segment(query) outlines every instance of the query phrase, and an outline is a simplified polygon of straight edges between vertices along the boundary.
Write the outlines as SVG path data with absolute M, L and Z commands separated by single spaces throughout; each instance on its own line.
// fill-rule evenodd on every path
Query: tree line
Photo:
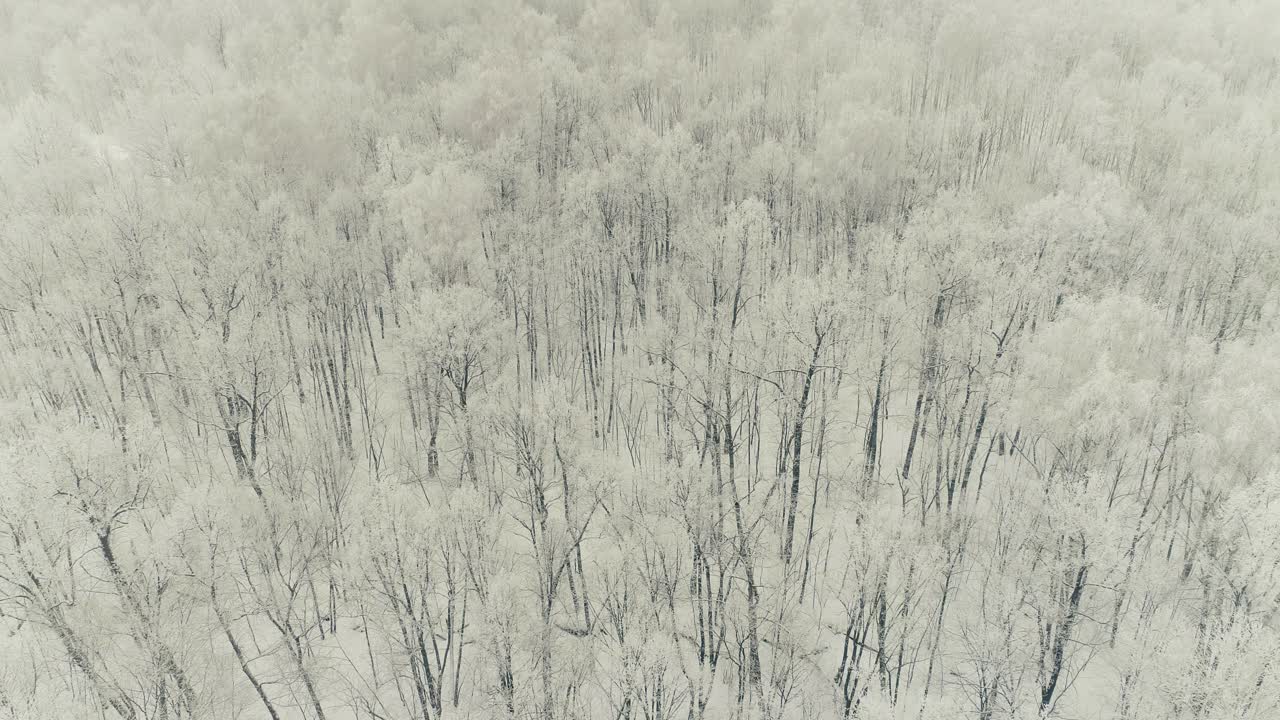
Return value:
M 616 718 L 620 720 L 836 718 L 1263 718 L 1280 711 L 1280 582 L 1279 368 L 1280 14 L 1266 2 L 1015 3 L 584 0 L 202 2 L 159 0 L 130 4 L 9 0 L 0 24 L 0 566 L 0 717 L 166 719 Z

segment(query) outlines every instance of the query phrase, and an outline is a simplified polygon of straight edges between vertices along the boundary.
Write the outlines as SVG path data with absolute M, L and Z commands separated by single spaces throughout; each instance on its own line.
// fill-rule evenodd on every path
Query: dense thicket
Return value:
M 164 719 L 709 718 L 1266 718 L 1280 713 L 1280 413 L 1280 6 L 1264 0 L 1210 2 L 613 0 L 99 2 L 4 0 L 0 19 L 0 717 Z

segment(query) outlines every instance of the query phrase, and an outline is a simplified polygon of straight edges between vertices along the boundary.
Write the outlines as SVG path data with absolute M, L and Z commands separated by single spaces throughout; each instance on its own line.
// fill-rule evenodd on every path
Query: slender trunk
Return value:
M 1076 573 L 1069 598 L 1065 616 L 1059 625 L 1053 642 L 1047 680 L 1041 690 L 1040 709 L 1042 713 L 1048 710 L 1052 703 L 1064 667 L 1066 646 L 1071 640 L 1073 630 L 1079 614 L 1079 609 L 1088 574 L 1087 566 L 1082 565 Z
M 280 716 L 266 693 L 262 684 L 254 674 L 251 669 L 240 645 L 233 633 L 229 623 L 217 601 L 215 588 L 211 584 L 210 591 L 210 601 L 216 617 L 244 675 L 248 680 L 265 708 L 271 720 L 280 720 Z
M 804 427 L 813 380 L 816 373 L 818 360 L 824 339 L 819 335 L 814 347 L 810 363 L 806 372 L 792 433 L 792 444 L 790 469 L 791 481 L 788 500 L 782 559 L 785 565 L 791 561 L 794 538 L 794 533 L 801 483 L 801 462 Z

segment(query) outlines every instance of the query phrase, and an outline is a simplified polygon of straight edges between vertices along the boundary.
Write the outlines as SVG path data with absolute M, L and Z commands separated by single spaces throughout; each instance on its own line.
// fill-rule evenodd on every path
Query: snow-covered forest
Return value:
M 7 720 L 794 720 L 1261 719 L 1280 717 L 1280 10 L 1275 0 L 136 0 L 0 0 L 0 718 Z

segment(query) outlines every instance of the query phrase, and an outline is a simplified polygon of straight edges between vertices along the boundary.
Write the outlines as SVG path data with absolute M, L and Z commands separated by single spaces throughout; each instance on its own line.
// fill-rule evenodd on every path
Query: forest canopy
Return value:
M 0 0 L 0 718 L 7 720 L 472 720 L 961 719 L 1221 720 L 1280 717 L 1280 4 L 1266 0 L 858 0 L 139 0 Z

